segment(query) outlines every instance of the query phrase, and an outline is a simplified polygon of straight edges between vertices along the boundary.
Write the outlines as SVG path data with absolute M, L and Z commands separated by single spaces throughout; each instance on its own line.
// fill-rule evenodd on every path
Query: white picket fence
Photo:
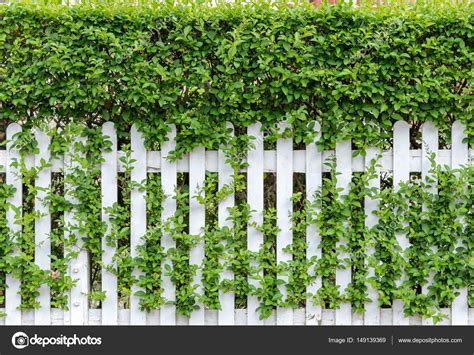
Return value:
M 139 310 L 139 297 L 132 295 L 138 288 L 134 285 L 130 303 L 130 309 L 118 309 L 117 279 L 114 274 L 104 269 L 102 273 L 102 287 L 108 296 L 100 309 L 90 309 L 86 294 L 89 290 L 88 277 L 89 269 L 87 253 L 83 250 L 69 267 L 69 273 L 80 280 L 70 293 L 69 312 L 51 308 L 49 289 L 45 284 L 40 290 L 39 302 L 42 308 L 30 312 L 20 311 L 19 281 L 8 275 L 5 306 L 6 317 L 0 319 L 0 324 L 12 325 L 31 324 L 63 324 L 67 325 L 98 324 L 110 325 L 119 324 L 160 324 L 164 325 L 183 324 L 208 324 L 231 325 L 237 324 L 266 325 L 304 324 L 309 325 L 347 325 L 354 324 L 379 325 L 431 324 L 419 317 L 404 317 L 402 301 L 396 299 L 392 309 L 380 309 L 377 303 L 377 292 L 368 283 L 369 297 L 374 301 L 367 304 L 365 315 L 353 313 L 350 304 L 343 304 L 336 310 L 322 309 L 308 301 L 305 309 L 278 308 L 267 320 L 260 320 L 256 311 L 259 303 L 256 297 L 249 297 L 247 309 L 235 309 L 233 293 L 221 293 L 219 297 L 222 307 L 220 311 L 207 310 L 202 306 L 188 318 L 176 315 L 175 305 L 165 305 L 159 310 L 148 313 Z M 265 151 L 261 126 L 258 122 L 248 128 L 248 134 L 255 137 L 255 147 L 248 153 L 248 202 L 254 212 L 250 220 L 259 224 L 263 223 L 264 172 L 277 173 L 277 224 L 281 231 L 277 237 L 277 262 L 289 261 L 293 256 L 284 250 L 292 241 L 291 221 L 293 173 L 306 173 L 306 195 L 310 196 L 322 186 L 322 173 L 330 170 L 323 162 L 335 153 L 338 174 L 336 183 L 347 192 L 353 172 L 362 172 L 379 156 L 377 148 L 369 148 L 366 156 L 352 157 L 350 141 L 339 142 L 334 151 L 317 152 L 316 142 L 307 146 L 305 150 L 293 150 L 293 139 L 278 139 L 276 150 Z M 168 139 L 161 151 L 146 151 L 142 135 L 133 127 L 131 134 L 131 143 L 133 164 L 132 181 L 144 181 L 148 172 L 161 173 L 164 192 L 168 197 L 163 203 L 163 221 L 173 215 L 177 205 L 173 197 L 178 172 L 188 172 L 190 189 L 190 234 L 199 234 L 205 225 L 205 209 L 193 198 L 204 184 L 205 171 L 218 172 L 219 187 L 231 182 L 233 170 L 227 164 L 223 151 L 206 151 L 202 148 L 196 148 L 177 162 L 170 162 L 166 157 L 175 145 L 176 129 L 172 126 Z M 380 159 L 380 171 L 393 172 L 394 185 L 408 180 L 410 172 L 419 172 L 426 177 L 430 165 L 427 153 L 434 152 L 438 163 L 454 167 L 467 164 L 474 155 L 463 141 L 465 137 L 463 124 L 455 122 L 452 128 L 452 150 L 438 150 L 438 131 L 432 123 L 424 123 L 422 130 L 424 144 L 422 150 L 410 150 L 410 125 L 399 120 L 393 127 L 393 150 L 383 152 Z M 103 133 L 112 143 L 112 150 L 104 154 L 102 169 L 102 196 L 103 220 L 110 225 L 105 209 L 117 201 L 117 174 L 123 170 L 114 127 L 111 122 L 103 125 Z M 20 154 L 12 148 L 11 139 L 22 127 L 12 123 L 7 130 L 8 145 L 6 150 L 0 152 L 0 172 L 6 173 L 6 183 L 16 187 L 16 193 L 9 201 L 16 206 L 21 206 L 22 188 L 17 169 L 11 164 Z M 146 229 L 146 209 L 145 192 L 134 190 L 131 197 L 131 252 L 133 257 Z M 45 213 L 35 223 L 36 245 L 35 260 L 41 268 L 48 270 L 50 266 L 50 216 Z M 465 288 L 449 309 L 442 309 L 447 318 L 440 323 L 457 325 L 474 324 L 474 309 L 468 309 L 467 292 Z M 72 165 L 67 156 L 60 160 L 54 160 L 51 168 L 43 169 L 36 180 L 36 186 L 49 187 L 51 183 L 51 174 L 69 169 Z M 49 136 L 36 130 L 39 153 L 26 159 L 27 167 L 39 166 L 41 159 L 49 160 Z M 307 257 L 320 256 L 318 231 L 313 225 L 307 228 Z M 235 203 L 232 194 L 219 204 L 218 219 L 220 227 L 226 225 L 230 207 Z M 263 241 L 263 234 L 249 225 L 248 230 L 248 249 L 257 252 Z M 377 218 L 371 212 L 377 208 L 377 201 L 365 198 L 366 225 L 370 227 L 377 223 Z M 336 272 L 336 283 L 343 289 L 351 282 L 351 269 L 341 269 Z M 204 256 L 204 246 L 202 241 L 191 251 L 190 263 L 200 264 Z M 175 289 L 169 277 L 163 275 L 164 298 L 174 301 Z M 103 263 L 110 266 L 115 250 L 103 242 Z M 40 203 L 43 196 L 41 191 L 36 198 L 35 210 L 47 213 L 47 207 Z M 165 250 L 175 245 L 171 236 L 165 235 L 161 242 Z M 313 294 L 321 287 L 321 279 L 317 278 L 315 283 L 307 288 Z M 7 216 L 10 228 L 15 232 L 18 228 L 10 211 Z M 409 246 L 405 235 L 396 235 L 402 249 Z M 194 280 L 199 293 L 203 292 L 199 270 Z M 221 279 L 233 279 L 232 272 L 224 271 Z M 67 222 L 75 223 L 72 213 L 65 215 Z M 377 188 L 381 179 L 370 182 Z

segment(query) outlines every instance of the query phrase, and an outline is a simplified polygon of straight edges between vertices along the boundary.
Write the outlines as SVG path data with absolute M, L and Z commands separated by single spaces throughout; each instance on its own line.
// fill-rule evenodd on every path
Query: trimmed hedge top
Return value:
M 344 5 L 316 7 L 300 5 L 289 8 L 259 1 L 251 5 L 221 4 L 211 8 L 206 5 L 158 5 L 154 7 L 120 7 L 109 9 L 103 6 L 48 7 L 29 4 L 0 5 L 0 123 L 18 121 L 28 125 L 40 125 L 51 120 L 61 126 L 72 120 L 86 123 L 90 128 L 112 119 L 124 136 L 135 122 L 152 145 L 163 141 L 169 122 L 178 127 L 178 155 L 198 145 L 214 148 L 227 138 L 226 121 L 232 122 L 238 131 L 256 120 L 261 121 L 270 139 L 276 137 L 276 123 L 285 120 L 293 124 L 296 143 L 313 139 L 311 124 L 315 119 L 322 124 L 322 148 L 331 148 L 336 141 L 352 138 L 358 149 L 388 141 L 394 121 L 403 119 L 417 126 L 426 120 L 434 121 L 443 135 L 455 119 L 467 125 L 468 140 L 474 146 L 474 121 L 472 117 L 473 39 L 474 5 L 427 7 L 423 6 L 354 9 Z

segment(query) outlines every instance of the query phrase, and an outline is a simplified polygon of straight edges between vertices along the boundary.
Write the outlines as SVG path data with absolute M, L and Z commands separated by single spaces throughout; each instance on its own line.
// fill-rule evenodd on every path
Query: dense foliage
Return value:
M 122 6 L 111 9 L 104 6 L 50 7 L 20 3 L 0 8 L 0 129 L 12 122 L 22 123 L 24 132 L 14 137 L 14 145 L 20 152 L 20 159 L 12 163 L 20 170 L 24 190 L 23 209 L 8 202 L 15 190 L 0 174 L 0 305 L 4 304 L 5 274 L 21 279 L 21 309 L 38 308 L 38 290 L 43 283 L 51 286 L 52 307 L 68 308 L 68 293 L 76 281 L 67 274 L 67 266 L 77 255 L 77 236 L 81 237 L 90 260 L 90 305 L 97 308 L 107 295 L 101 287 L 100 270 L 105 267 L 117 275 L 120 308 L 128 308 L 133 285 L 139 287 L 140 308 L 150 311 L 170 302 L 163 296 L 162 275 L 169 276 L 176 289 L 177 314 L 188 316 L 200 304 L 209 309 L 220 309 L 219 292 L 234 292 L 236 308 L 245 308 L 248 296 L 258 297 L 260 318 L 268 318 L 276 307 L 303 307 L 307 299 L 326 308 L 337 308 L 341 302 L 350 302 L 354 310 L 362 313 L 368 300 L 368 284 L 378 291 L 380 307 L 390 307 L 394 299 L 403 299 L 406 315 L 441 318 L 440 308 L 449 306 L 461 288 L 468 288 L 470 307 L 474 306 L 473 224 L 473 165 L 453 170 L 433 164 L 426 182 L 413 175 L 411 180 L 394 189 L 390 176 L 382 176 L 380 189 L 369 188 L 369 182 L 376 177 L 374 165 L 362 173 L 354 173 L 348 194 L 338 188 L 334 160 L 326 161 L 331 171 L 323 175 L 323 187 L 312 196 L 306 196 L 304 178 L 295 177 L 292 220 L 293 243 L 285 250 L 293 255 L 291 262 L 279 263 L 276 259 L 277 220 L 275 206 L 274 176 L 266 173 L 264 223 L 250 223 L 251 209 L 247 202 L 246 153 L 253 140 L 245 134 L 245 127 L 256 121 L 262 122 L 267 146 L 281 136 L 276 123 L 286 120 L 294 129 L 283 133 L 300 145 L 314 142 L 314 121 L 321 123 L 321 149 L 332 148 L 336 142 L 351 138 L 356 149 L 374 145 L 389 146 L 393 122 L 402 119 L 412 123 L 412 148 L 420 146 L 419 128 L 423 122 L 434 121 L 440 130 L 441 144 L 448 145 L 452 121 L 459 120 L 467 127 L 468 141 L 473 145 L 474 121 L 472 117 L 472 30 L 474 9 L 472 5 L 423 7 L 353 8 L 344 5 L 331 7 L 286 6 L 261 2 L 250 5 L 188 5 Z M 150 172 L 145 181 L 131 181 L 132 164 L 129 130 L 134 123 L 143 131 L 150 149 L 159 149 L 171 123 L 178 128 L 176 158 L 198 146 L 224 150 L 233 170 L 233 182 L 219 187 L 217 174 L 208 172 L 201 192 L 190 196 L 188 175 L 180 172 L 174 196 L 177 212 L 165 220 L 162 215 L 164 196 L 160 174 Z M 100 163 L 111 145 L 100 129 L 103 122 L 113 120 L 120 136 L 122 172 L 118 175 L 119 193 L 117 204 L 105 209 L 111 224 L 109 231 L 101 215 Z M 50 125 L 52 159 L 66 155 L 74 165 L 66 172 L 53 174 L 53 183 L 44 201 L 35 202 L 38 190 L 33 182 L 41 170 L 52 165 L 53 159 L 31 169 L 26 164 L 27 155 L 38 152 L 31 128 Z M 33 204 L 46 203 L 52 217 L 52 270 L 41 270 L 34 262 L 34 222 L 38 217 Z M 130 208 L 132 191 L 146 189 L 147 229 L 134 257 L 130 247 Z M 194 197 L 206 210 L 206 228 L 198 235 L 189 234 L 189 201 Z M 322 257 L 307 259 L 307 227 L 314 226 L 321 237 Z M 372 229 L 365 226 L 364 198 L 379 199 L 378 222 Z M 247 226 L 262 231 L 265 239 L 257 253 L 247 250 Z M 226 227 L 218 221 L 218 203 L 234 193 L 236 205 L 230 209 Z M 352 269 L 352 283 L 343 291 L 335 282 L 336 269 Z M 117 247 L 113 265 L 102 265 L 102 239 Z M 190 250 L 204 241 L 205 257 L 200 265 L 190 263 Z M 16 211 L 13 223 L 21 227 L 21 232 L 11 233 L 6 217 L 8 210 Z M 166 250 L 159 245 L 164 234 L 172 236 L 177 246 Z M 410 247 L 402 252 L 395 236 L 402 233 L 410 240 Z M 314 294 L 305 291 L 319 277 L 323 286 Z M 221 280 L 222 270 L 233 271 L 234 280 Z M 72 214 L 78 225 L 65 224 L 64 213 Z M 227 128 L 226 121 L 234 124 L 235 135 Z M 196 283 L 203 284 L 203 294 L 198 293 Z M 428 192 L 436 186 L 438 194 Z M 369 247 L 375 252 L 367 258 Z M 342 251 L 349 257 L 341 261 Z
M 18 4 L 0 7 L 0 122 L 21 121 L 33 126 L 51 120 L 61 126 L 72 120 L 84 122 L 90 127 L 112 119 L 125 135 L 132 123 L 137 123 L 144 132 L 150 145 L 163 140 L 167 122 L 176 124 L 178 129 L 178 155 L 200 144 L 214 148 L 228 136 L 225 121 L 232 122 L 237 129 L 259 120 L 270 137 L 276 136 L 275 123 L 284 119 L 293 124 L 296 142 L 312 140 L 310 121 L 319 121 L 322 126 L 322 145 L 329 148 L 337 141 L 351 137 L 358 148 L 385 142 L 395 121 L 402 119 L 414 124 L 416 130 L 423 121 L 432 120 L 445 133 L 455 118 L 466 124 L 469 138 L 473 144 L 474 122 L 472 118 L 473 4 L 400 6 L 352 8 L 344 5 L 318 8 L 301 5 L 290 7 L 264 1 L 247 4 L 220 4 L 211 8 L 208 4 L 156 4 L 152 6 L 84 6 L 71 7 Z

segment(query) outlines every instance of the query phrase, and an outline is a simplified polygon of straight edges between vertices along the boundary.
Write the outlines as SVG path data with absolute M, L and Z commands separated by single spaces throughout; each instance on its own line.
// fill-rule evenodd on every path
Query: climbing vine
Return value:
M 122 166 L 122 172 L 118 174 L 117 181 L 119 187 L 119 192 L 118 201 L 110 207 L 105 208 L 105 212 L 108 214 L 111 227 L 109 233 L 107 233 L 106 240 L 107 245 L 116 248 L 115 254 L 112 259 L 114 265 L 104 265 L 106 268 L 117 276 L 117 286 L 119 305 L 125 308 L 129 307 L 129 298 L 131 294 L 131 287 L 134 283 L 134 278 L 132 275 L 134 264 L 129 246 L 130 242 L 130 224 L 131 216 L 130 211 L 131 193 L 134 183 L 131 179 L 132 163 L 130 144 L 126 144 L 121 148 L 122 156 L 118 158 Z M 153 190 L 151 185 L 148 194 L 153 194 Z M 152 223 L 154 221 L 150 217 Z
M 323 173 L 322 187 L 312 196 L 305 196 L 302 186 L 292 195 L 293 211 L 291 215 L 293 240 L 286 250 L 293 255 L 291 261 L 278 263 L 276 259 L 278 228 L 275 208 L 268 206 L 264 211 L 264 222 L 260 225 L 250 222 L 253 211 L 247 202 L 246 155 L 253 144 L 252 137 L 237 134 L 223 150 L 233 173 L 229 183 L 219 187 L 219 174 L 207 172 L 205 182 L 198 194 L 190 196 L 187 174 L 179 173 L 173 196 L 164 195 L 161 174 L 150 171 L 144 181 L 131 181 L 133 162 L 130 144 L 123 144 L 119 156 L 121 171 L 118 177 L 119 193 L 117 203 L 103 210 L 109 215 L 109 230 L 102 217 L 100 170 L 104 152 L 110 151 L 111 143 L 98 128 L 69 125 L 65 130 L 51 130 L 51 160 L 38 162 L 33 167 L 28 157 L 39 152 L 31 130 L 25 129 L 13 139 L 13 147 L 20 152 L 20 159 L 12 161 L 12 167 L 18 169 L 24 193 L 22 206 L 13 206 L 8 202 L 16 190 L 3 180 L 0 186 L 0 236 L 1 240 L 0 285 L 0 302 L 4 303 L 5 275 L 10 274 L 20 281 L 21 310 L 38 309 L 39 288 L 44 284 L 50 285 L 52 307 L 68 309 L 68 294 L 77 281 L 68 272 L 68 265 L 78 256 L 77 243 L 81 239 L 91 265 L 89 298 L 92 307 L 98 307 L 107 296 L 101 285 L 100 270 L 105 267 L 117 275 L 120 308 L 128 308 L 133 285 L 141 289 L 133 295 L 139 298 L 141 308 L 146 311 L 159 309 L 166 304 L 174 304 L 178 314 L 189 317 L 199 306 L 217 310 L 221 308 L 219 293 L 232 292 L 235 296 L 235 308 L 246 308 L 248 296 L 256 296 L 259 302 L 258 311 L 261 319 L 268 318 L 276 307 L 303 307 L 308 300 L 325 308 L 335 309 L 343 303 L 350 303 L 354 311 L 363 313 L 368 302 L 368 285 L 375 287 L 380 307 L 390 307 L 395 299 L 402 299 L 406 316 L 418 315 L 438 321 L 443 317 L 441 309 L 450 306 L 461 289 L 468 288 L 469 302 L 473 306 L 473 168 L 469 165 L 453 169 L 436 164 L 433 155 L 428 176 L 422 180 L 419 173 L 395 188 L 391 176 L 382 175 L 380 188 L 369 187 L 372 180 L 378 178 L 374 163 L 364 172 L 354 173 L 347 191 L 339 186 L 334 156 L 327 161 L 329 172 Z M 42 216 L 35 210 L 35 203 L 47 203 L 52 220 L 51 241 L 51 268 L 45 271 L 35 264 L 35 221 Z M 133 258 L 130 245 L 131 193 L 135 189 L 146 193 L 147 217 L 146 232 Z M 42 169 L 51 168 L 63 155 L 65 172 L 52 174 L 52 185 L 43 201 L 36 202 L 40 188 L 34 184 Z M 189 230 L 189 201 L 194 198 L 206 208 L 206 225 L 200 234 L 192 235 Z M 321 239 L 320 247 L 321 257 L 307 258 L 307 229 L 315 226 Z M 365 225 L 365 198 L 377 200 L 377 223 L 370 228 Z M 255 228 L 263 234 L 263 242 L 258 252 L 250 252 L 247 247 L 248 227 Z M 336 285 L 336 270 L 351 268 L 352 280 L 345 290 Z M 117 246 L 112 265 L 102 265 L 102 243 L 104 237 L 109 246 Z M 226 212 L 226 227 L 219 223 L 219 204 L 233 194 L 235 202 Z M 204 241 L 205 257 L 201 264 L 190 264 L 190 251 Z M 175 300 L 164 297 L 163 275 L 169 277 L 176 289 Z M 163 205 L 166 199 L 173 199 L 177 209 L 169 218 L 163 219 Z M 5 215 L 11 208 L 19 231 L 12 234 Z M 175 247 L 164 250 L 161 243 L 165 234 L 175 241 Z M 314 295 L 306 289 L 320 277 L 323 285 Z M 397 235 L 405 235 L 410 245 L 403 251 L 397 241 Z M 222 279 L 223 270 L 232 271 L 233 279 Z M 72 215 L 75 223 L 66 223 L 65 213 Z M 197 293 L 197 283 L 202 283 L 204 294 Z M 283 297 L 279 286 L 285 287 L 287 296 Z M 341 252 L 347 253 L 348 259 L 341 260 Z M 140 276 L 134 277 L 133 269 L 139 269 Z M 203 279 L 196 280 L 199 269 Z M 369 248 L 375 252 L 367 257 Z
M 471 275 L 472 261 L 472 254 L 469 250 L 471 241 L 465 224 L 467 215 L 472 208 L 472 198 L 469 194 L 469 181 L 472 168 L 456 169 L 449 169 L 436 164 L 432 155 L 431 160 L 431 168 L 426 179 L 413 178 L 410 182 L 401 184 L 399 192 L 399 198 L 401 217 L 407 224 L 403 231 L 407 236 L 410 242 L 410 246 L 405 253 L 405 271 L 408 276 L 399 292 L 401 298 L 405 305 L 405 312 L 409 315 L 419 314 L 439 320 L 442 316 L 439 308 L 449 306 L 461 288 L 471 287 L 473 279 Z M 427 291 L 423 289 L 431 278 Z M 432 192 L 433 188 L 439 191 Z
M 192 248 L 195 247 L 201 236 L 189 234 L 189 222 L 188 218 L 189 214 L 189 187 L 184 180 L 184 176 L 180 176 L 178 187 L 176 188 L 174 197 L 177 207 L 173 217 L 164 223 L 164 229 L 175 241 L 176 247 L 169 250 L 167 254 L 168 259 L 172 262 L 172 269 L 168 267 L 166 275 L 170 276 L 172 281 L 176 288 L 176 305 L 177 313 L 189 317 L 192 311 L 198 308 L 197 303 L 199 297 L 196 291 L 197 287 L 192 282 L 196 276 L 197 265 L 190 263 L 190 253 Z
M 7 203 L 8 199 L 12 197 L 15 191 L 13 187 L 6 184 L 2 176 L 0 187 L 0 254 L 0 304 L 4 304 L 5 300 L 6 280 L 6 274 L 11 271 L 6 258 L 13 251 L 13 247 L 9 232 L 8 221 L 6 217 L 7 211 L 10 204 Z M 1 313 L 2 317 L 5 314 Z

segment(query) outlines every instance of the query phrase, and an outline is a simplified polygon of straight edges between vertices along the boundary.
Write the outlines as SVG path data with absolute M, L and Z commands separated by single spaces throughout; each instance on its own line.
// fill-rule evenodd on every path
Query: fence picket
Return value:
M 35 263 L 43 270 L 50 270 L 50 265 L 51 241 L 49 236 L 51 229 L 51 218 L 48 205 L 44 200 L 47 194 L 46 189 L 50 188 L 51 184 L 51 169 L 49 165 L 50 157 L 50 152 L 49 148 L 50 142 L 50 137 L 45 133 L 36 128 L 35 135 L 38 145 L 38 153 L 35 157 L 35 166 L 38 170 L 38 175 L 35 182 L 35 186 L 38 190 L 35 200 L 35 210 L 40 214 L 35 221 Z M 47 325 L 51 324 L 50 296 L 50 287 L 46 284 L 42 284 L 39 290 L 38 300 L 40 304 L 40 308 L 35 310 L 35 325 Z
M 189 233 L 192 235 L 202 235 L 205 225 L 205 206 L 199 203 L 195 197 L 199 193 L 204 194 L 205 174 L 206 169 L 205 162 L 205 148 L 196 146 L 190 154 L 189 163 L 189 189 L 190 193 Z M 202 270 L 201 266 L 205 256 L 205 246 L 204 241 L 200 240 L 196 246 L 190 250 L 190 265 L 199 265 L 193 280 L 193 285 L 197 286 L 196 293 L 201 297 L 204 293 L 202 282 Z M 205 324 L 205 306 L 201 303 L 198 309 L 193 311 L 189 319 L 189 325 L 200 325 Z
M 168 156 L 171 151 L 175 149 L 175 145 L 176 129 L 174 125 L 169 125 L 170 131 L 168 134 L 167 139 L 162 145 L 161 164 L 161 179 L 163 191 L 165 198 L 162 205 L 162 222 L 168 221 L 175 215 L 176 209 L 175 189 L 177 184 L 177 175 L 176 162 L 168 160 Z M 174 268 L 171 262 L 168 263 L 169 270 L 166 270 L 166 261 L 162 261 L 162 279 L 163 297 L 173 303 L 176 299 L 176 289 L 170 276 L 165 275 Z M 160 325 L 174 325 L 176 322 L 176 308 L 175 304 L 164 304 L 160 310 Z M 169 232 L 164 231 L 161 240 L 161 245 L 165 254 L 171 249 L 175 247 L 175 242 L 172 236 Z
M 102 290 L 106 292 L 106 297 L 102 304 L 102 325 L 116 325 L 118 321 L 118 306 L 117 283 L 117 277 L 111 270 L 107 270 L 106 266 L 116 269 L 116 264 L 113 260 L 117 245 L 115 241 L 112 246 L 107 240 L 107 236 L 111 233 L 111 224 L 109 218 L 109 214 L 106 209 L 112 207 L 117 201 L 118 194 L 117 181 L 117 138 L 113 122 L 108 122 L 103 125 L 102 131 L 104 138 L 111 142 L 111 150 L 103 153 L 103 160 L 101 168 L 102 214 L 102 219 L 107 225 L 107 231 L 102 241 L 102 250 L 103 248 L 102 260 L 103 264 L 102 269 Z
M 6 151 L 7 156 L 6 167 L 6 184 L 11 185 L 16 189 L 13 196 L 8 199 L 10 206 L 7 211 L 7 224 L 10 231 L 15 234 L 21 233 L 21 225 L 14 223 L 16 219 L 21 217 L 22 213 L 22 183 L 20 175 L 20 168 L 12 165 L 15 161 L 20 162 L 20 154 L 13 144 L 13 137 L 22 131 L 22 127 L 14 122 L 7 127 L 6 136 L 7 140 Z M 21 303 L 21 298 L 18 293 L 20 290 L 20 280 L 7 273 L 6 278 L 6 285 L 8 285 L 5 291 L 5 308 L 6 314 L 5 325 L 21 325 L 21 312 L 18 308 Z M 11 256 L 19 256 L 19 250 L 15 248 Z M 12 241 L 15 242 L 17 238 L 14 234 Z
M 427 122 L 422 125 L 422 138 L 423 142 L 422 147 L 422 171 L 421 173 L 423 182 L 427 180 L 425 179 L 430 175 L 429 171 L 432 166 L 431 161 L 428 159 L 433 152 L 435 156 L 435 162 L 437 162 L 438 152 L 438 131 L 433 122 Z M 433 282 L 434 277 L 434 273 L 430 272 L 428 279 L 426 284 L 422 286 L 422 293 L 426 295 L 428 294 L 428 288 Z M 425 191 L 433 194 L 437 194 L 437 184 L 435 176 L 430 176 L 431 179 L 433 179 L 432 185 L 428 191 Z M 422 325 L 433 325 L 433 321 L 432 318 L 422 318 Z M 436 247 L 432 246 L 431 249 L 434 253 L 436 251 Z M 423 210 L 425 210 L 426 206 L 423 206 Z
M 218 325 L 235 325 L 235 313 L 234 309 L 235 301 L 235 296 L 233 292 L 225 292 L 219 291 L 219 299 L 221 308 L 218 312 Z M 218 187 L 220 191 L 224 186 L 232 184 L 233 180 L 233 169 L 226 161 L 227 159 L 224 151 L 221 148 L 218 153 Z M 230 213 L 228 209 L 234 206 L 235 200 L 234 192 L 219 203 L 218 210 L 218 220 L 219 228 L 227 227 L 232 229 L 232 222 L 226 219 L 229 217 Z M 232 271 L 228 270 L 226 266 L 224 265 L 224 270 L 221 275 L 221 280 L 232 280 L 234 276 Z M 227 127 L 233 130 L 233 126 L 228 122 Z M 225 260 L 221 257 L 220 263 L 225 264 Z M 226 245 L 225 240 L 222 245 Z
M 399 121 L 394 124 L 393 133 L 393 185 L 395 190 L 398 190 L 400 183 L 408 181 L 410 177 L 409 163 L 407 165 L 407 160 L 410 156 L 410 128 L 409 124 L 403 121 Z M 409 325 L 409 318 L 404 315 L 402 300 L 397 299 L 392 302 L 393 318 L 393 325 Z M 405 234 L 401 233 L 396 233 L 396 238 L 401 250 L 402 255 L 409 246 L 409 241 Z M 403 273 L 401 282 L 397 285 L 399 288 L 406 277 Z
M 264 193 L 264 173 L 263 169 L 264 165 L 264 138 L 261 129 L 261 123 L 255 123 L 248 127 L 248 135 L 256 138 L 253 140 L 254 148 L 249 151 L 247 160 L 248 166 L 247 176 L 248 186 L 247 196 L 250 210 L 253 211 L 250 217 L 248 229 L 248 250 L 254 253 L 257 253 L 264 241 L 263 233 L 249 224 L 254 223 L 258 226 L 263 225 Z M 249 296 L 247 305 L 248 311 L 248 325 L 262 325 L 263 321 L 259 319 L 259 315 L 257 311 L 259 304 L 257 296 Z M 249 284 L 257 288 L 259 287 L 259 281 L 249 277 Z M 251 266 L 257 268 L 256 263 L 253 263 Z M 262 272 L 258 276 L 263 276 Z
M 131 232 L 130 248 L 131 258 L 138 257 L 137 247 L 143 244 L 143 236 L 145 235 L 147 226 L 146 209 L 146 192 L 135 186 L 131 192 L 131 215 L 130 234 Z M 147 152 L 145 148 L 143 136 L 134 125 L 131 131 L 131 158 L 132 162 L 131 181 L 139 184 L 144 183 L 147 177 Z M 130 325 L 139 325 L 146 324 L 146 312 L 141 310 L 139 303 L 140 299 L 135 293 L 139 291 L 145 292 L 144 289 L 136 285 L 132 285 L 130 299 Z M 131 274 L 137 279 L 144 276 L 143 272 L 136 267 Z
M 367 292 L 371 302 L 366 302 L 364 316 L 364 325 L 380 325 L 380 310 L 378 302 L 378 291 L 372 286 L 370 282 L 367 282 Z M 378 191 L 380 188 L 380 167 L 378 166 L 379 162 L 379 149 L 370 146 L 366 151 L 365 164 L 366 169 L 370 168 L 372 163 L 375 163 L 374 169 L 375 167 L 376 179 L 371 179 L 368 183 L 368 188 L 374 188 Z M 374 213 L 378 208 L 379 199 L 373 199 L 368 196 L 365 196 L 365 226 L 370 229 L 378 223 L 378 217 Z M 375 252 L 375 244 L 369 244 L 367 251 L 367 261 Z M 368 266 L 368 277 L 370 278 L 375 276 L 375 269 Z
M 322 188 L 322 153 L 318 150 L 317 143 L 321 137 L 320 124 L 316 122 L 314 128 L 317 133 L 316 141 L 306 146 L 306 197 L 309 201 L 313 201 L 315 193 Z M 318 259 L 322 256 L 320 247 L 321 239 L 317 227 L 313 224 L 309 224 L 306 231 L 307 251 L 307 259 L 310 260 L 314 258 Z M 315 305 L 312 299 L 308 298 L 306 302 L 306 325 L 317 325 L 322 318 L 322 309 L 320 305 Z M 317 276 L 314 282 L 307 287 L 308 294 L 315 295 L 322 285 L 322 280 L 320 276 Z M 320 207 L 316 207 L 310 212 L 317 215 L 320 211 Z M 308 272 L 311 276 L 315 275 L 314 265 Z
M 452 160 L 452 168 L 456 169 L 463 165 L 468 165 L 468 144 L 463 142 L 467 136 L 465 132 L 465 127 L 461 122 L 457 121 L 453 123 L 452 130 L 452 146 L 451 150 Z M 451 314 L 451 325 L 468 325 L 468 317 L 469 313 L 467 288 L 463 288 L 459 290 L 459 295 L 453 300 Z M 457 247 L 466 247 L 463 242 L 458 242 Z M 464 220 L 462 224 L 466 224 Z
M 66 211 L 64 214 L 66 240 L 69 240 L 72 233 L 78 242 L 72 247 L 70 251 L 64 251 L 68 254 L 70 252 L 77 253 L 77 257 L 73 258 L 69 261 L 68 270 L 69 275 L 78 282 L 70 290 L 69 311 L 66 320 L 67 324 L 76 325 L 84 325 L 88 323 L 89 305 L 88 294 L 90 289 L 89 284 L 89 275 L 90 269 L 88 253 L 83 247 L 84 243 L 83 236 L 77 232 L 78 222 L 75 217 L 76 209 L 73 207 L 71 211 Z M 74 140 L 64 158 L 64 168 L 65 180 L 67 176 L 75 173 L 75 169 L 81 167 L 78 161 L 81 153 L 77 151 L 77 145 L 84 144 L 86 138 L 80 137 L 74 137 Z M 74 205 L 77 201 L 73 194 L 76 187 L 70 185 L 70 183 L 65 183 L 65 191 L 66 199 Z
M 277 166 L 276 170 L 277 192 L 276 200 L 277 214 L 277 225 L 279 229 L 276 245 L 277 247 L 276 256 L 277 264 L 290 262 L 292 259 L 292 254 L 284 250 L 292 244 L 292 224 L 291 215 L 293 211 L 293 204 L 291 199 L 293 190 L 293 140 L 289 138 L 279 138 L 277 141 Z M 291 308 L 277 307 L 277 314 L 276 325 L 287 325 L 293 323 L 293 311 Z M 287 291 L 285 285 L 278 285 L 279 289 L 283 296 L 284 301 L 287 297 Z M 282 122 L 279 127 L 280 131 L 290 128 L 289 124 Z M 288 276 L 284 275 L 278 275 L 278 278 L 282 280 L 286 283 L 288 282 Z
M 339 174 L 337 177 L 337 187 L 343 189 L 340 194 L 340 198 L 343 199 L 349 192 L 352 175 L 352 154 L 351 141 L 347 140 L 336 144 L 336 170 Z M 350 303 L 342 303 L 335 311 L 335 325 L 351 325 L 352 321 L 352 308 Z M 351 268 L 336 269 L 336 283 L 339 287 L 340 292 L 344 292 L 351 282 Z M 344 260 L 350 258 L 349 252 L 340 249 L 347 247 L 347 241 L 343 240 L 337 240 L 336 247 L 339 252 L 339 258 Z M 349 228 L 348 221 L 346 221 L 346 227 Z

